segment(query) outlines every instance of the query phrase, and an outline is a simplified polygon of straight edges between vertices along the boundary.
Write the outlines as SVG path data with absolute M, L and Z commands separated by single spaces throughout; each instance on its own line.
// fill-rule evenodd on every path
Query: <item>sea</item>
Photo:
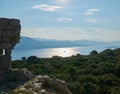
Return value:
M 89 46 L 85 47 L 70 47 L 56 48 L 51 48 L 37 49 L 27 49 L 17 50 L 13 50 L 12 55 L 12 60 L 20 60 L 22 56 L 23 57 L 29 58 L 27 57 L 31 56 L 36 56 L 40 58 L 50 58 L 54 56 L 68 57 L 74 55 L 79 54 L 83 55 L 87 55 L 90 54 L 91 51 L 95 50 L 99 52 L 100 52 L 106 49 L 109 49 L 110 47 L 100 46 Z M 115 49 L 113 48 L 111 47 L 112 48 L 110 49 Z

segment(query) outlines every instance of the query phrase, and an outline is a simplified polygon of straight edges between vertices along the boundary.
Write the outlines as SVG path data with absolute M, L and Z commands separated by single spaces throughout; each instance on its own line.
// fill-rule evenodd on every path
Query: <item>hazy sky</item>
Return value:
M 93 40 L 112 41 L 120 40 L 120 0 L 0 0 L 0 17 L 17 18 L 21 20 L 22 28 L 21 33 L 22 31 L 22 35 L 32 37 L 52 39 L 67 40 L 74 40 L 89 39 Z

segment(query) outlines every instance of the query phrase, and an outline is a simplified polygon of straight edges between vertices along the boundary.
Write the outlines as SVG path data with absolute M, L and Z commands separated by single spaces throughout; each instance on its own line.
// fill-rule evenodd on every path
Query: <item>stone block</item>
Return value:
M 14 36 L 20 36 L 20 34 L 19 30 L 16 30 L 13 32 Z
M 14 29 L 12 25 L 7 25 L 6 28 L 7 31 L 13 31 Z
M 9 25 L 19 25 L 20 24 L 20 20 L 16 19 L 10 19 L 9 21 Z
M 7 56 L 4 55 L 0 56 L 0 70 L 5 71 L 9 69 L 10 68 L 11 56 Z
M 1 35 L 0 37 L 0 42 L 2 42 Z
M 0 36 L 2 36 L 2 30 L 0 30 Z
M 10 30 L 6 32 L 8 33 L 7 34 L 3 34 L 7 37 L 12 36 L 13 35 L 13 31 L 11 30 Z
M 8 25 L 8 20 L 10 19 L 6 18 L 0 18 L 0 25 Z
M 19 29 L 20 30 L 21 29 L 21 25 L 17 24 L 19 25 L 14 25 L 13 28 L 15 29 Z
M 3 37 L 3 40 L 1 40 L 7 43 L 9 43 L 9 38 L 7 37 Z

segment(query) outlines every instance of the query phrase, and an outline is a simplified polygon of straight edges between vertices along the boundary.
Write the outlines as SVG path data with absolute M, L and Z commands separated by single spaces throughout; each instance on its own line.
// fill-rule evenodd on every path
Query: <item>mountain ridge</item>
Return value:
M 41 39 L 43 38 L 38 39 L 27 37 L 22 36 L 19 44 L 16 45 L 16 50 L 29 49 L 37 49 L 52 48 L 56 48 L 71 47 L 79 47 L 94 46 L 100 46 L 104 45 L 102 46 L 115 47 L 120 47 L 119 44 L 120 46 L 120 41 L 110 42 L 104 42 L 89 40 L 79 40 L 73 41 L 63 40 L 59 40 L 45 39 Z

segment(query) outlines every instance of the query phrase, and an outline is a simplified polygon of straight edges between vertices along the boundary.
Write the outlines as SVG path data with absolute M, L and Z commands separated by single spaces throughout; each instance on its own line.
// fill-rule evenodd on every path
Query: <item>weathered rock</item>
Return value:
M 20 85 L 20 84 L 15 88 L 10 90 L 7 90 L 7 92 L 6 91 L 2 91 L 2 92 L 5 92 L 9 94 L 73 94 L 68 90 L 66 82 L 57 78 L 51 78 L 49 76 L 48 77 L 44 75 L 43 77 L 39 75 L 39 76 L 36 76 L 34 78 L 23 84 Z M 9 84 L 9 89 L 11 86 L 14 86 L 12 84 L 15 84 L 16 85 L 15 83 L 18 83 L 18 82 L 10 82 L 9 83 L 7 82 L 7 86 Z M 49 86 L 45 87 L 40 86 L 43 84 L 47 84 L 47 85 L 50 84 Z M 39 78 L 41 79 L 42 78 L 42 83 L 38 81 L 41 81 L 41 80 L 39 80 Z M 47 80 L 46 80 L 46 77 L 47 77 Z M 47 81 L 46 83 L 45 81 Z M 45 80 L 44 80 L 45 77 Z M 48 78 L 49 77 L 49 79 Z M 37 82 L 36 81 L 37 81 Z M 1 91 L 0 92 L 1 92 Z
M 20 20 L 16 19 L 1 18 L 0 19 L 0 50 L 2 50 L 0 54 L 0 71 L 6 71 L 10 68 L 11 56 L 11 52 L 15 45 L 19 42 L 20 36 L 21 25 L 20 24 Z
M 11 43 L 14 44 L 13 47 L 13 49 L 17 42 L 18 44 L 18 41 L 17 40 L 19 40 L 20 36 L 21 25 L 20 24 L 20 20 L 16 19 L 1 18 L 0 19 L 0 39 L 2 44 L 3 42 L 3 44 L 7 42 L 7 43 Z M 4 49 L 4 48 L 0 46 L 0 48 Z M 15 38 L 17 37 L 17 39 L 16 41 Z M 6 39 L 7 37 L 7 41 Z
M 62 89 L 60 90 L 67 88 L 66 82 L 60 79 L 56 78 L 51 78 L 50 81 L 50 86 L 51 86 L 57 89 Z
M 19 81 L 27 81 L 34 77 L 34 75 L 29 71 L 25 68 L 23 69 L 17 69 L 13 70 L 13 75 L 17 77 L 15 78 Z
M 35 77 L 34 76 L 34 75 L 26 69 L 9 69 L 8 71 L 1 73 L 0 77 L 0 81 L 1 83 L 6 82 L 17 82 L 22 81 L 20 82 L 25 82 Z
M 73 94 L 68 90 L 66 82 L 60 79 L 56 78 L 51 78 L 49 82 L 50 86 L 54 88 L 59 91 L 59 94 Z
M 42 75 L 38 75 L 37 78 L 40 80 L 38 81 L 42 83 L 49 82 L 50 78 L 50 77 L 46 75 L 40 76 Z
M 59 92 L 59 94 L 73 94 L 68 90 L 66 82 L 60 79 L 56 78 L 50 78 L 50 77 L 46 75 L 40 76 L 42 75 L 38 75 L 37 78 L 38 78 L 40 83 L 42 83 L 43 88 L 48 87 L 46 88 L 51 87 L 53 88 Z
M 39 91 L 40 94 L 47 94 L 47 93 L 45 89 L 41 89 L 43 90 Z

